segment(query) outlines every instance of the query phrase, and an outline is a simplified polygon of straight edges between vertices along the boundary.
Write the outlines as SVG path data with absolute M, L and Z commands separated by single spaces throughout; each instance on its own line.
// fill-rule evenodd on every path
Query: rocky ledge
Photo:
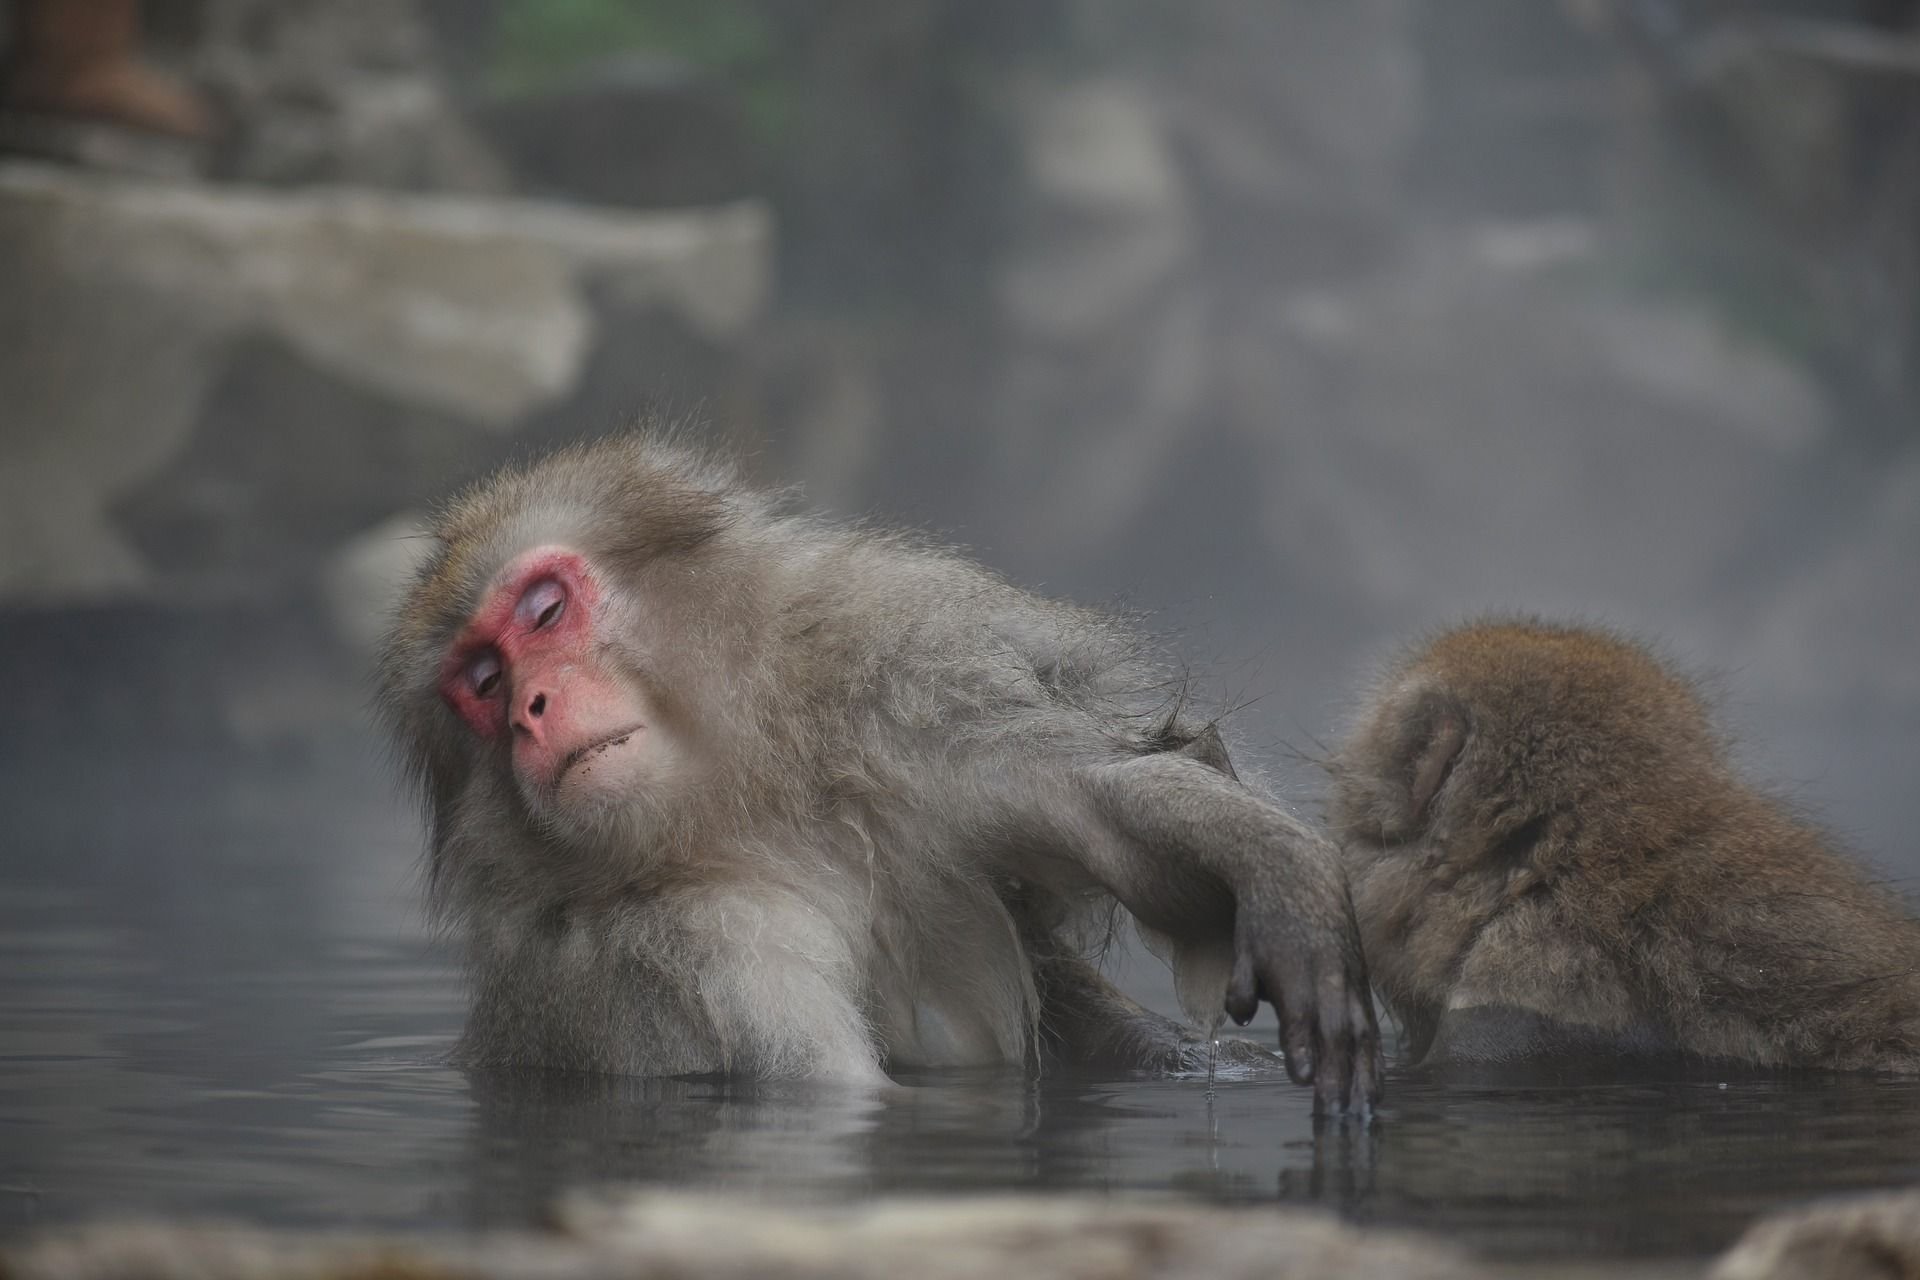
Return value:
M 1711 1280 L 1787 1280 L 1791 1277 L 1859 1278 L 1920 1275 L 1920 1190 L 1816 1205 L 1763 1220 L 1709 1268 L 1679 1263 L 1489 1263 L 1427 1236 L 1352 1227 L 1329 1214 L 1306 1210 L 1213 1208 L 1166 1201 L 1038 1197 L 884 1200 L 860 1207 L 777 1207 L 725 1195 L 648 1193 L 628 1198 L 585 1196 L 561 1206 L 549 1231 L 458 1236 L 365 1236 L 300 1234 L 221 1225 L 105 1224 L 57 1229 L 0 1251 L 0 1275 L 9 1280 L 179 1280 L 474 1277 L 478 1280 L 587 1280 L 592 1277 L 746 1278 L 776 1276 L 801 1280 L 917 1276 L 923 1280 L 1015 1274 L 1026 1280 L 1231 1280 L 1235 1277 L 1401 1278 L 1706 1275 Z
M 58 606 L 156 598 L 221 602 L 286 589 L 288 576 L 322 571 L 341 543 L 548 432 L 608 429 L 662 394 L 692 406 L 737 379 L 723 376 L 761 312 L 769 286 L 770 216 L 755 202 L 664 212 L 584 208 L 489 196 L 409 195 L 337 187 L 285 192 L 140 180 L 13 161 L 0 163 L 0 601 Z

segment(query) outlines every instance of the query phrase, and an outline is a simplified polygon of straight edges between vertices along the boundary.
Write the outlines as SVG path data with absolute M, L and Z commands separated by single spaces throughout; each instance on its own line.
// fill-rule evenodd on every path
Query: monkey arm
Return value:
M 1264 998 L 1277 1007 L 1289 1074 L 1299 1083 L 1314 1083 L 1316 1107 L 1327 1111 L 1369 1105 L 1379 1097 L 1381 1046 L 1351 902 L 1331 844 L 1285 811 L 1199 760 L 1162 753 L 1091 766 L 1075 779 L 1082 813 L 1074 851 L 1081 864 L 1147 928 L 1171 939 L 1177 950 L 1207 950 L 1231 938 L 1231 963 L 1225 986 L 1225 1010 L 1244 1025 Z

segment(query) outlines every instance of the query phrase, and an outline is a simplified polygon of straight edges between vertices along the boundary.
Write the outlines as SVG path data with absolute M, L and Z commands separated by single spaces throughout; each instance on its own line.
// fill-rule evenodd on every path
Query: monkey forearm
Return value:
M 1148 756 L 1097 767 L 1088 773 L 1086 787 L 1095 815 L 1095 835 L 1085 843 L 1087 867 L 1143 924 L 1175 936 L 1220 932 L 1232 926 L 1238 906 L 1271 907 L 1277 898 L 1342 916 L 1346 912 L 1334 849 L 1308 826 L 1231 778 L 1179 756 Z
M 1333 1111 L 1370 1103 L 1379 1095 L 1379 1042 L 1358 931 L 1334 848 L 1304 824 L 1227 776 L 1198 761 L 1165 753 L 1105 764 L 1088 770 L 1081 787 L 1092 814 L 1080 850 L 1085 866 L 1145 925 L 1174 939 L 1178 951 L 1231 939 L 1231 967 L 1224 998 L 1225 1010 L 1244 1025 L 1264 998 L 1276 1006 L 1290 1075 L 1316 1084 L 1316 1107 Z

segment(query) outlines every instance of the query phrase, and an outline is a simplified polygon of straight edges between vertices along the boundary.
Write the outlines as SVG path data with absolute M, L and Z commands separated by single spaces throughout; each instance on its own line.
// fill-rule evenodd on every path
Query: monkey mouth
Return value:
M 587 762 L 609 749 L 625 744 L 636 734 L 644 730 L 645 724 L 635 724 L 573 749 L 563 757 L 553 776 L 552 786 L 557 787 L 576 766 Z

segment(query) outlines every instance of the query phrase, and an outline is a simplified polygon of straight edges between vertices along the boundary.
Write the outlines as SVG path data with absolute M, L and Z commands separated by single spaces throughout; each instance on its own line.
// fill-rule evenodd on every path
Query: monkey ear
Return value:
M 1408 786 L 1406 819 L 1412 824 L 1422 823 L 1434 798 L 1445 781 L 1465 744 L 1469 726 L 1465 708 L 1454 697 L 1435 691 L 1421 694 L 1403 722 L 1406 727 L 1400 758 L 1403 762 Z

